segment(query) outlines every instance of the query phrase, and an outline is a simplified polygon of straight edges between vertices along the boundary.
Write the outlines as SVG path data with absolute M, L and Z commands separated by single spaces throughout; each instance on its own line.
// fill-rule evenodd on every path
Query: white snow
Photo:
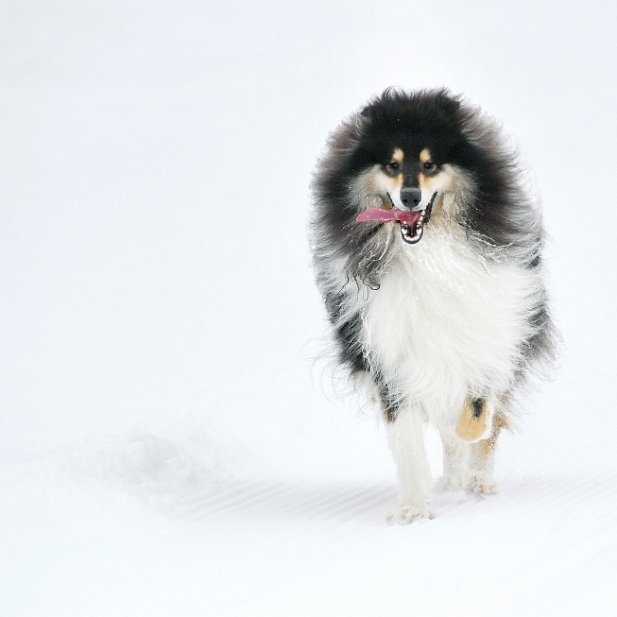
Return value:
M 616 333 L 614 171 L 617 167 L 615 8 L 608 3 L 503 2 L 499 3 L 293 2 L 6 1 L 2 4 L 0 70 L 0 199 L 1 290 L 0 351 L 0 616 L 167 616 L 582 615 L 617 615 Z M 341 377 L 311 359 L 322 350 L 323 310 L 311 276 L 306 236 L 311 171 L 331 128 L 366 99 L 392 84 L 410 88 L 447 85 L 496 115 L 520 145 L 543 201 L 551 242 L 548 253 L 549 283 L 565 345 L 559 375 L 523 406 L 518 430 L 500 443 L 497 465 L 501 494 L 483 500 L 452 492 L 435 498 L 439 518 L 405 527 L 387 527 L 384 516 L 396 497 L 394 469 L 375 413 L 354 399 L 337 397 Z M 434 476 L 441 468 L 437 437 L 428 434 Z

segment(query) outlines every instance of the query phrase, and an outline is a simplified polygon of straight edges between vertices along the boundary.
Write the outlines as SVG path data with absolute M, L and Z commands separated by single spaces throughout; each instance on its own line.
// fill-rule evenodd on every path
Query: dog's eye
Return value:
M 424 170 L 429 171 L 433 171 L 436 167 L 436 166 L 433 162 L 429 161 L 425 161 L 423 165 Z
M 391 161 L 387 166 L 389 170 L 394 171 L 398 171 L 400 168 L 400 163 L 396 161 Z

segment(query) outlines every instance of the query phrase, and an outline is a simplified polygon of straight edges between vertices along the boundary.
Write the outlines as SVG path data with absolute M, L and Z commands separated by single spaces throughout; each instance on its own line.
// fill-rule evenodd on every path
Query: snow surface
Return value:
M 608 2 L 291 2 L 3 0 L 0 21 L 1 205 L 0 486 L 0 616 L 133 616 L 617 615 L 617 547 L 615 258 L 614 174 L 617 164 L 615 5 Z M 436 497 L 439 518 L 405 527 L 388 527 L 383 516 L 396 498 L 394 473 L 382 428 L 372 411 L 334 393 L 346 385 L 319 360 L 325 321 L 310 269 L 306 237 L 310 174 L 327 135 L 346 114 L 392 83 L 408 88 L 446 85 L 494 113 L 519 144 L 542 198 L 551 239 L 548 256 L 554 310 L 566 343 L 559 376 L 524 405 L 518 432 L 502 438 L 496 472 L 503 492 L 485 500 L 454 493 Z M 430 432 L 430 454 L 436 478 L 441 464 L 437 437 Z

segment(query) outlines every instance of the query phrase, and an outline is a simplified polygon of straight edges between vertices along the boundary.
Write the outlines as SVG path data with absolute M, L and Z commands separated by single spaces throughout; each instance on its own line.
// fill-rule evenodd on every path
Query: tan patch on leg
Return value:
M 471 398 L 467 397 L 455 431 L 457 436 L 461 439 L 467 441 L 480 441 L 490 430 L 491 415 L 487 407 L 487 401 L 483 400 L 481 409 L 479 414 L 475 413 L 474 405 Z
M 501 430 L 508 427 L 507 421 L 503 415 L 499 413 L 496 413 L 493 419 L 491 434 L 487 439 L 480 440 L 476 443 L 472 444 L 473 456 L 477 457 L 486 461 L 493 456 L 497 439 Z
M 501 429 L 507 426 L 506 418 L 498 412 L 494 414 L 492 422 L 490 435 L 486 438 L 471 444 L 470 453 L 470 465 L 469 472 L 466 483 L 466 489 L 471 492 L 476 494 L 485 495 L 493 494 L 498 491 L 498 487 L 492 476 L 494 463 L 496 442 Z

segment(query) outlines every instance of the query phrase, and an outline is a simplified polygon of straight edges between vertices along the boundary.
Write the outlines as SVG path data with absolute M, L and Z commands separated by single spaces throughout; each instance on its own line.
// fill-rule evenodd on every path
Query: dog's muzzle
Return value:
M 430 219 L 434 202 L 438 192 L 434 192 L 428 204 L 424 207 L 420 207 L 421 199 L 421 190 L 418 188 L 402 188 L 400 194 L 401 201 L 406 208 L 411 211 L 420 213 L 419 217 L 412 225 L 401 221 L 401 234 L 403 241 L 409 244 L 416 244 L 423 237 L 424 228 L 428 223 Z
M 420 188 L 408 187 L 410 188 L 402 188 L 400 192 L 400 199 L 405 208 L 412 211 L 417 209 L 421 202 L 422 197 L 422 193 Z

